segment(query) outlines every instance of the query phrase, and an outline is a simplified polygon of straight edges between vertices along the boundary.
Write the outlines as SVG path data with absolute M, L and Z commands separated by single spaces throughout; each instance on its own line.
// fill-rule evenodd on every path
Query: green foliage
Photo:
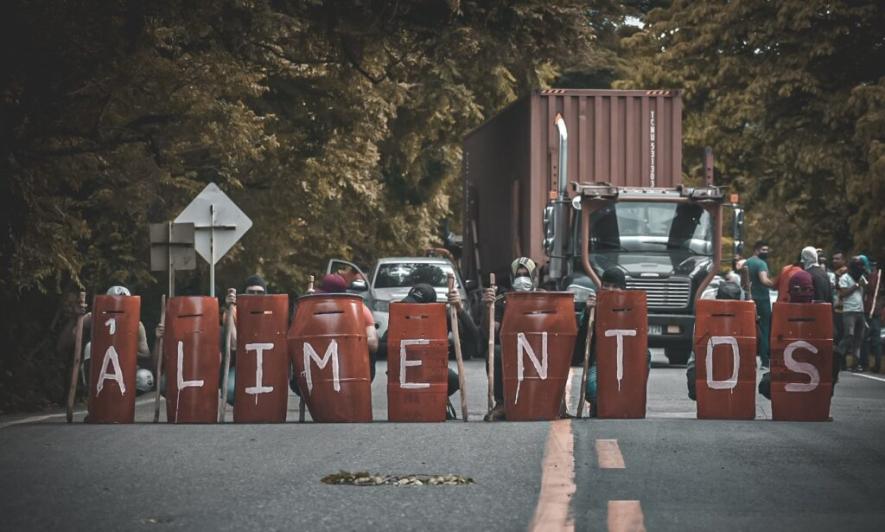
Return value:
M 779 262 L 791 262 L 804 245 L 858 250 L 885 259 L 882 206 L 885 201 L 885 163 L 883 145 L 885 134 L 885 43 L 883 39 L 885 12 L 878 1 L 758 0 L 695 2 L 680 0 L 666 8 L 650 11 L 645 28 L 624 42 L 636 59 L 634 72 L 620 86 L 684 88 L 686 105 L 685 135 L 687 160 L 707 145 L 713 146 L 717 156 L 717 170 L 734 189 L 741 192 L 748 209 L 750 237 L 763 237 L 773 242 Z
M 254 221 L 254 227 L 219 265 L 218 287 L 239 286 L 245 276 L 258 270 L 280 291 L 301 291 L 309 274 L 320 273 L 329 257 L 347 257 L 364 264 L 389 253 L 414 253 L 436 241 L 439 221 L 458 212 L 460 145 L 463 134 L 527 91 L 548 86 L 565 68 L 612 69 L 594 38 L 605 15 L 576 1 L 325 1 L 213 0 L 202 2 L 129 0 L 69 2 L 19 0 L 7 6 L 2 35 L 5 64 L 0 102 L 0 158 L 6 207 L 0 214 L 3 237 L 0 241 L 0 300 L 7 309 L 0 330 L 9 341 L 0 357 L 0 410 L 62 397 L 69 351 L 55 348 L 55 339 L 72 318 L 61 298 L 83 287 L 92 295 L 120 282 L 143 296 L 143 314 L 150 330 L 165 277 L 148 271 L 148 223 L 172 219 L 210 180 L 220 185 Z M 204 264 L 196 273 L 178 277 L 182 292 L 207 292 Z

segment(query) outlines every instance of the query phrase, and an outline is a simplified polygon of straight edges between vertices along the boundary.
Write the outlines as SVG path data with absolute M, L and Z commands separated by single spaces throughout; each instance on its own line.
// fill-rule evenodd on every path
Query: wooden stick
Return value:
M 465 371 L 463 361 L 460 339 L 457 309 L 453 306 L 449 306 L 449 312 L 457 365 L 460 391 L 462 418 L 466 423 L 468 420 L 468 409 L 467 404 Z M 454 275 L 450 273 L 448 276 L 448 285 L 450 291 L 454 289 Z
M 595 306 L 591 308 L 588 320 L 584 354 L 583 369 L 581 382 L 580 397 L 577 410 L 577 418 L 581 418 L 583 414 L 583 410 L 586 397 L 586 388 L 589 370 L 589 363 L 594 324 L 595 320 L 595 312 L 596 308 Z
M 75 327 L 75 339 L 73 359 L 73 364 L 67 400 L 66 417 L 67 423 L 71 423 L 73 418 L 73 408 L 76 395 L 82 352 L 83 324 L 85 317 L 85 313 L 78 315 Z M 86 306 L 86 292 L 80 291 L 78 299 L 78 312 Z
M 494 391 L 495 371 L 494 365 L 495 361 L 495 305 L 493 300 L 488 307 L 488 318 L 489 322 L 488 339 L 488 366 L 487 370 L 488 376 L 488 411 L 491 412 L 495 405 Z M 490 288 L 494 291 L 496 287 L 495 273 L 490 273 Z
M 299 423 L 305 422 L 305 401 L 302 395 L 303 391 L 299 389 Z M 315 292 L 314 283 L 315 283 L 315 279 L 314 275 L 309 275 L 309 285 L 307 291 L 308 294 L 311 294 Z M 295 378 L 296 386 L 298 383 L 298 379 L 296 374 Z
M 155 339 L 154 350 L 156 362 L 156 371 L 155 382 L 156 388 L 155 397 L 153 422 L 158 424 L 159 420 L 161 389 L 161 382 L 163 366 L 163 360 L 164 356 L 163 345 L 164 336 L 161 335 Z M 166 296 L 165 294 L 161 296 L 161 303 L 160 322 L 165 330 Z
M 222 424 L 225 420 L 229 379 L 229 374 L 231 354 L 231 350 L 232 331 L 235 326 L 233 316 L 236 306 L 235 302 L 228 306 L 227 316 L 225 322 L 225 341 L 224 360 L 222 380 L 221 403 L 219 407 L 218 422 Z M 228 295 L 236 295 L 236 289 L 230 288 L 227 291 Z

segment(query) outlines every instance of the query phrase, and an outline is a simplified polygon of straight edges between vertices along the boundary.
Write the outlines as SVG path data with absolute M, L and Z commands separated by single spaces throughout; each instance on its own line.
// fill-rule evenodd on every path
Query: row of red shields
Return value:
M 273 423 L 286 421 L 290 366 L 313 419 L 320 422 L 365 422 L 372 421 L 370 362 L 359 297 L 345 294 L 325 294 L 300 297 L 297 312 L 288 331 L 288 299 L 286 295 L 238 296 L 234 422 Z M 572 294 L 552 292 L 508 293 L 500 335 L 506 417 L 513 421 L 549 420 L 559 417 L 577 333 Z M 754 303 L 745 301 L 702 300 L 697 302 L 695 336 L 698 419 L 754 419 L 756 410 L 756 331 Z M 773 420 L 828 420 L 832 383 L 832 322 L 830 305 L 775 303 L 771 337 L 771 395 Z M 444 421 L 447 395 L 448 333 L 445 305 L 396 303 L 390 305 L 388 344 L 388 419 L 392 421 Z M 218 416 L 221 335 L 217 299 L 205 297 L 174 297 L 167 302 L 162 356 L 165 369 L 167 420 L 173 423 L 214 423 Z M 594 331 L 597 362 L 597 415 L 602 418 L 645 418 L 648 374 L 646 298 L 643 291 L 599 291 Z M 136 352 L 140 297 L 96 296 L 93 308 L 94 320 L 89 398 L 89 422 L 126 423 L 134 421 Z

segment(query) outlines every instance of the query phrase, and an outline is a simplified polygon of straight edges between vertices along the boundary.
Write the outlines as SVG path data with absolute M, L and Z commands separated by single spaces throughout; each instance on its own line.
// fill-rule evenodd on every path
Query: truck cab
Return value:
M 718 270 L 721 246 L 723 193 L 716 187 L 638 188 L 616 187 L 604 185 L 583 185 L 574 183 L 575 196 L 571 203 L 570 243 L 567 247 L 566 271 L 556 284 L 556 288 L 575 293 L 576 310 L 582 309 L 588 293 L 599 285 L 602 273 L 609 268 L 620 268 L 625 274 L 628 289 L 644 290 L 647 295 L 649 323 L 649 346 L 663 348 L 671 363 L 686 363 L 691 350 L 694 316 L 694 302 L 700 292 Z

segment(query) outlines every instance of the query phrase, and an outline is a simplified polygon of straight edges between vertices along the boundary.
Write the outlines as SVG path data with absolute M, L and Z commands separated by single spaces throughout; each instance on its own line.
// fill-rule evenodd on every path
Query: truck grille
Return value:
M 690 295 L 690 284 L 688 279 L 677 279 L 665 278 L 661 279 L 649 278 L 643 278 L 639 279 L 631 278 L 627 278 L 627 288 L 633 290 L 644 290 L 647 295 L 647 304 L 649 309 L 681 309 L 688 306 Z

